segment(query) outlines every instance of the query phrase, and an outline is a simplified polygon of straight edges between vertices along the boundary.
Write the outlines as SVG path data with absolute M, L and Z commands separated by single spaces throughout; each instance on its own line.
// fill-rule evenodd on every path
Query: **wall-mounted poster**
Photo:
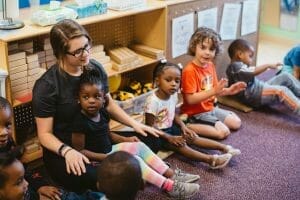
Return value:
M 299 14 L 299 4 L 300 0 L 281 0 L 280 3 L 280 28 L 284 30 L 291 31 L 297 31 L 298 27 L 297 27 L 299 23 L 298 24 Z
M 212 9 L 208 9 L 201 11 L 198 12 L 198 26 L 196 27 L 200 27 L 204 26 L 212 29 L 216 31 L 217 31 L 217 13 L 218 9 L 216 8 L 210 8 Z
M 195 14 L 192 13 L 185 15 L 172 19 L 172 57 L 174 58 L 184 54 L 187 52 L 187 48 L 188 46 L 189 40 L 194 31 L 194 15 Z
M 244 1 L 243 5 L 242 14 L 241 35 L 244 35 L 252 33 L 257 31 L 257 27 L 258 15 L 259 4 L 258 0 L 246 0 L 248 1 Z
M 224 6 L 222 16 L 220 31 L 220 34 L 222 38 L 222 40 L 231 40 L 236 39 L 236 36 L 238 24 L 241 8 L 241 4 L 225 3 Z

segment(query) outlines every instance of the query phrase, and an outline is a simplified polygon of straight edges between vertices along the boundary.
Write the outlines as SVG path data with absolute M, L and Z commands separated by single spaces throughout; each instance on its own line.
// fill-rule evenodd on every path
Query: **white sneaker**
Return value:
M 232 157 L 232 155 L 228 153 L 220 155 L 216 155 L 218 154 L 212 155 L 213 159 L 211 164 L 208 166 L 212 169 L 220 169 L 225 167 L 229 162 Z M 218 165 L 217 164 L 217 160 L 219 160 L 223 161 L 223 163 Z
M 235 156 L 241 154 L 241 151 L 239 149 L 235 148 L 230 145 L 226 145 L 227 153 L 232 154 L 230 155 Z
M 194 182 L 200 179 L 200 176 L 198 175 L 191 174 L 183 172 L 181 169 L 175 169 L 175 173 L 171 178 L 171 179 L 176 180 L 180 182 L 182 182 L 189 183 Z
M 195 195 L 198 191 L 200 186 L 199 185 L 199 184 L 192 183 L 188 183 L 180 182 L 175 180 L 174 183 L 173 187 L 171 191 L 167 192 L 168 195 L 174 199 L 186 199 L 191 197 Z

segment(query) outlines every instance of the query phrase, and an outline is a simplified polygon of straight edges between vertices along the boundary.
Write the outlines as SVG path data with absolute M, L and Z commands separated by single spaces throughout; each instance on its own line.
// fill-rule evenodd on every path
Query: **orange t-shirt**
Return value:
M 181 108 L 181 112 L 186 114 L 190 116 L 201 113 L 211 111 L 214 107 L 215 96 L 196 104 L 188 105 L 185 99 L 185 94 L 190 94 L 197 93 L 203 91 L 209 90 L 216 86 L 218 82 L 216 71 L 213 63 L 209 63 L 204 66 L 199 66 L 191 62 L 186 66 L 184 68 L 182 74 L 182 83 L 181 81 L 182 88 L 183 100 L 183 104 Z

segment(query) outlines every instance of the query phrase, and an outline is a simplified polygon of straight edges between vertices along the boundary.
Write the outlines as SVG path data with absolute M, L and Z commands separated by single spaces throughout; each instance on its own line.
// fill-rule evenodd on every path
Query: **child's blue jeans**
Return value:
M 288 73 L 284 72 L 274 76 L 274 77 L 267 81 L 263 88 L 261 100 L 261 104 L 264 105 L 272 106 L 276 106 L 276 104 L 282 104 L 284 105 L 297 114 L 300 115 L 300 82 L 292 75 Z

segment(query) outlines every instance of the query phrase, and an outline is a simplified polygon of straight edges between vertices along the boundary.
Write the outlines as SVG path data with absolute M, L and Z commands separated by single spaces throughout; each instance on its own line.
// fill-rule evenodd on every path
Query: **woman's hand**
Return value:
M 61 200 L 60 195 L 61 197 L 61 193 L 58 188 L 51 186 L 44 186 L 40 187 L 37 191 L 39 195 L 40 200 L 44 200 L 48 199 L 53 200 Z
M 164 134 L 163 132 L 159 130 L 149 126 L 145 125 L 141 123 L 137 122 L 134 126 L 131 127 L 138 133 L 144 136 L 147 136 L 147 132 L 148 133 L 156 137 L 160 137 L 159 136 Z
M 80 176 L 81 174 L 86 172 L 85 164 L 89 164 L 90 162 L 88 158 L 84 155 L 81 153 L 70 147 L 71 148 L 67 148 L 63 153 L 65 159 L 67 171 L 69 174 L 72 173 L 75 175 L 76 175 Z

